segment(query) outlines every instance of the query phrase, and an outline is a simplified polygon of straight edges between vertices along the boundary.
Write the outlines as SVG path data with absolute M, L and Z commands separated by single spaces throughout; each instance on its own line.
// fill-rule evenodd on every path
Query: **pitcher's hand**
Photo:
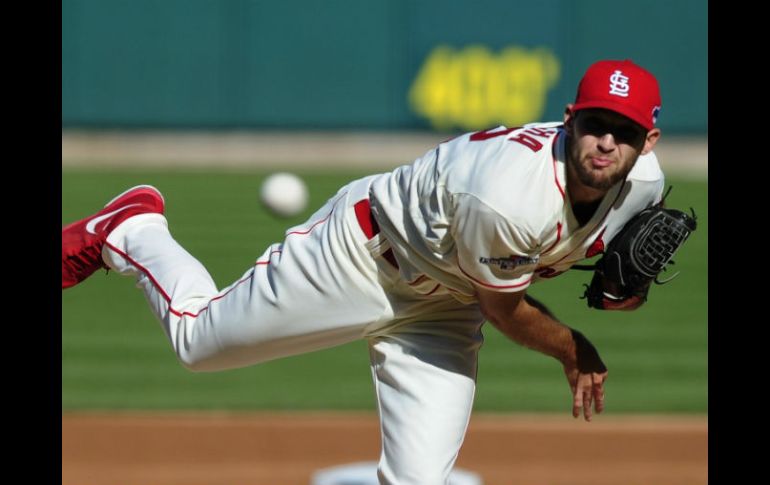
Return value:
M 569 368 L 565 367 L 565 373 L 569 383 L 573 396 L 573 404 L 572 411 L 573 417 L 578 418 L 582 407 L 584 419 L 590 422 L 593 414 L 592 407 L 593 402 L 595 413 L 601 413 L 604 409 L 604 400 L 605 396 L 604 385 L 608 375 L 607 371 L 600 373 L 596 372 L 588 373 L 582 373 L 576 368 Z

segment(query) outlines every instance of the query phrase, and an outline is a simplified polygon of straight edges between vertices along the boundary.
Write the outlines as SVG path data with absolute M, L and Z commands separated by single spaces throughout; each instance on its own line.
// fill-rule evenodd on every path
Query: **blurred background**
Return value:
M 621 4 L 609 0 L 520 2 L 490 1 L 472 3 L 454 0 L 327 1 L 183 0 L 62 0 L 62 98 L 63 160 L 67 165 L 101 163 L 155 166 L 158 162 L 220 166 L 255 164 L 394 166 L 414 159 L 448 134 L 537 121 L 561 119 L 565 103 L 573 101 L 577 84 L 588 65 L 601 58 L 629 58 L 654 72 L 660 81 L 663 103 L 659 124 L 666 135 L 660 149 L 674 149 L 673 142 L 707 135 L 707 13 L 705 1 L 685 0 Z M 701 146 L 696 157 L 681 149 L 663 163 L 706 169 L 706 152 Z
M 619 314 L 591 311 L 580 297 L 591 274 L 571 271 L 530 291 L 566 322 L 586 333 L 599 348 L 610 370 L 607 414 L 650 414 L 703 415 L 707 414 L 708 94 L 707 2 L 690 0 L 632 2 L 547 0 L 537 2 L 430 0 L 344 0 L 271 2 L 258 0 L 62 0 L 62 225 L 91 213 L 116 194 L 137 183 L 153 184 L 165 194 L 173 236 L 206 265 L 221 288 L 239 278 L 270 243 L 282 240 L 285 229 L 302 221 L 347 181 L 413 161 L 436 144 L 461 132 L 561 119 L 565 104 L 573 101 L 579 79 L 590 64 L 599 59 L 631 59 L 653 72 L 660 82 L 663 104 L 658 124 L 664 133 L 656 151 L 673 189 L 668 206 L 697 211 L 699 227 L 674 260 L 682 275 L 664 287 L 652 287 L 649 302 L 637 312 Z M 132 280 L 100 273 L 62 295 L 62 410 L 64 414 L 126 410 L 261 410 L 375 410 L 365 342 L 222 373 L 193 375 L 182 368 Z M 476 411 L 487 413 L 570 413 L 570 394 L 558 362 L 511 343 L 489 327 L 481 354 Z M 311 201 L 306 212 L 292 219 L 277 219 L 258 203 L 259 186 L 266 176 L 279 169 L 295 172 L 308 183 Z M 697 472 L 681 483 L 705 483 Z M 68 475 L 83 484 L 82 476 Z

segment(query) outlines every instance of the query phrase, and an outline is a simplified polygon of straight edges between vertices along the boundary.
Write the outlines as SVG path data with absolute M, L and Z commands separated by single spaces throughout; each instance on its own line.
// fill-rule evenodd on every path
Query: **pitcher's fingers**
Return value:
M 593 389 L 592 389 L 595 405 L 595 409 L 597 414 L 602 412 L 604 408 L 605 391 L 603 385 L 606 380 L 606 376 L 602 376 L 598 374 L 593 374 Z
M 584 416 L 585 421 L 591 421 L 592 415 L 592 395 L 589 389 L 584 394 L 583 410 Z
M 595 409 L 597 414 L 599 414 L 603 412 L 605 406 L 604 403 L 604 396 L 600 396 L 602 397 L 596 399 L 595 402 Z
M 572 413 L 574 418 L 578 418 L 580 415 L 580 411 L 583 405 L 582 392 L 578 389 L 573 395 L 573 402 Z
M 604 409 L 604 405 L 605 393 L 603 387 L 600 385 L 593 388 L 594 401 L 595 405 L 594 406 L 597 414 L 602 412 Z

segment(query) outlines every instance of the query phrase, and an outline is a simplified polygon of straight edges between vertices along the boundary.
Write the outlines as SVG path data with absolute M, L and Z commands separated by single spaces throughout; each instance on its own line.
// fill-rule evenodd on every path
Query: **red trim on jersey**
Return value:
M 554 172 L 554 180 L 559 191 L 563 199 L 565 199 L 565 192 L 560 183 L 558 179 L 557 172 L 556 161 L 555 150 L 556 144 L 560 134 L 558 131 L 553 141 L 552 156 L 552 161 Z
M 239 285 L 248 280 L 254 275 L 253 269 L 250 274 L 235 284 L 225 293 L 214 297 L 209 300 L 205 307 L 201 308 L 198 313 L 182 312 L 174 309 L 171 305 L 171 298 L 164 290 L 152 274 L 147 269 L 137 262 L 127 254 L 108 242 L 104 242 L 108 247 L 120 255 L 145 274 L 150 280 L 166 301 L 169 306 L 169 311 L 178 317 L 189 316 L 196 318 L 204 311 L 208 309 L 211 303 L 224 297 L 227 295 Z
M 442 284 L 437 284 L 430 292 L 425 295 L 428 296 L 432 294 L 437 290 L 438 290 L 441 285 Z
M 556 143 L 559 137 L 560 133 L 558 130 L 557 131 L 552 144 L 552 158 L 556 158 L 556 153 L 557 143 Z
M 474 133 L 470 136 L 469 141 L 483 141 L 492 138 L 501 136 L 506 135 L 520 128 L 521 127 L 516 127 L 498 131 L 491 131 L 497 128 L 492 128 L 487 130 L 479 131 Z
M 588 249 L 585 256 L 586 258 L 590 258 L 600 253 L 604 253 L 605 247 L 602 237 L 606 229 L 606 225 L 601 231 L 592 244 Z
M 604 222 L 612 208 L 615 204 L 622 193 L 626 182 L 626 180 L 624 180 L 615 198 L 612 203 L 608 205 L 608 209 L 602 217 L 602 219 L 597 223 L 595 227 L 601 226 Z M 576 250 L 573 250 L 562 258 L 551 265 L 552 266 L 562 261 L 574 252 Z M 578 248 L 582 247 L 583 244 L 593 231 L 592 231 L 578 244 Z
M 557 222 L 557 237 L 555 242 L 547 249 L 540 254 L 543 255 L 549 252 L 557 245 L 561 238 L 562 228 L 562 224 L 561 222 Z
M 475 278 L 469 274 L 462 268 L 458 261 L 458 267 L 462 272 L 462 273 L 475 282 L 481 285 L 486 287 L 498 289 L 502 289 L 515 288 L 523 286 L 531 282 L 531 277 L 527 280 L 521 283 L 513 285 L 502 285 L 504 286 L 497 285 L 493 285 L 489 283 L 484 282 Z

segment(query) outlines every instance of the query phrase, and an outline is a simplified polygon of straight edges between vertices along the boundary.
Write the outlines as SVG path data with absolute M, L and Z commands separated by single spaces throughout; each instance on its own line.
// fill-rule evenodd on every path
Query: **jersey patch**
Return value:
M 478 262 L 485 264 L 499 266 L 501 270 L 512 270 L 519 266 L 537 264 L 539 260 L 539 256 L 530 257 L 522 256 L 512 256 L 504 258 L 484 257 L 480 257 Z

